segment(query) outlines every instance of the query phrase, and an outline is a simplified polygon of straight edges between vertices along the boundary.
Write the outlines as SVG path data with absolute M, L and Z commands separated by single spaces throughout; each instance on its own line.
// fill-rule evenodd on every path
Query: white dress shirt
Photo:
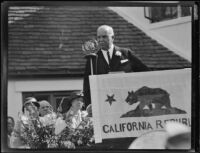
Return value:
M 114 48 L 114 45 L 112 44 L 109 50 L 108 51 L 109 51 L 110 59 L 112 59 L 113 52 Z M 103 53 L 104 57 L 106 60 L 109 65 L 108 55 L 107 57 L 107 51 L 105 50 L 101 49 L 102 53 Z

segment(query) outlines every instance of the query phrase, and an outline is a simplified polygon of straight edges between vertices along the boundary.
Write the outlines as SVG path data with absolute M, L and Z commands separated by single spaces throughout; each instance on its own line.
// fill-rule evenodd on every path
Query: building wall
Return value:
M 7 108 L 8 116 L 12 116 L 16 122 L 17 119 L 18 113 L 19 112 L 22 110 L 22 93 L 18 91 L 16 91 L 15 82 L 16 81 L 8 81 L 8 88 L 7 103 Z
M 173 51 L 177 54 L 181 56 L 190 61 L 191 61 L 191 39 L 192 35 L 191 30 L 191 18 L 190 16 L 186 17 L 181 17 L 176 19 L 154 23 L 153 24 L 149 22 L 149 20 L 144 17 L 144 7 L 110 7 L 110 10 L 111 9 L 120 15 L 125 19 L 139 28 L 144 31 L 147 35 L 156 40 L 161 44 Z
M 51 91 L 58 91 L 77 90 L 82 90 L 83 86 L 83 82 L 82 78 L 78 78 L 76 79 L 48 79 L 30 80 L 9 80 L 8 83 L 8 108 L 8 116 L 10 116 L 14 117 L 15 120 L 17 120 L 18 114 L 18 112 L 21 112 L 22 108 L 22 92 L 31 92 L 36 91 L 34 92 L 42 91 L 46 91 L 44 92 Z

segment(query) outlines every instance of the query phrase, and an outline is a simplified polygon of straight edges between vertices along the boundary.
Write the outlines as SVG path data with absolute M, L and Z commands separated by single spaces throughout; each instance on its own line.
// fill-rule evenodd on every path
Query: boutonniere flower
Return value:
M 123 54 L 119 51 L 116 51 L 115 55 L 121 57 L 122 55 Z

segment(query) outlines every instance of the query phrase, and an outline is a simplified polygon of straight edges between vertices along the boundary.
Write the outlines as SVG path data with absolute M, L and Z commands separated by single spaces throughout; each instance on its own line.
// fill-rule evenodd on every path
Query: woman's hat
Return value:
M 153 130 L 155 131 L 146 132 L 138 137 L 134 140 L 133 141 L 128 148 L 129 149 L 165 149 L 166 140 L 167 136 L 167 134 L 165 130 Z
M 165 128 L 168 134 L 168 136 L 166 144 L 166 148 L 169 149 L 190 149 L 191 147 L 191 128 L 188 126 L 182 123 L 176 122 L 171 121 L 166 123 L 166 127 Z
M 45 106 L 47 106 L 52 107 L 50 103 L 48 101 L 44 100 L 40 101 L 39 102 L 40 107 Z
M 40 105 L 34 97 L 28 97 L 25 99 L 25 103 L 23 104 L 22 111 L 24 113 L 25 106 L 28 104 L 32 103 L 33 104 L 38 108 L 40 107 Z
M 177 122 L 172 122 L 168 121 L 165 125 L 165 129 L 161 130 L 156 130 L 145 133 L 140 136 L 133 141 L 129 147 L 129 149 L 190 149 L 191 147 L 191 138 L 190 128 L 187 126 L 181 123 Z
M 83 98 L 84 96 L 83 97 L 83 92 L 81 91 L 74 91 L 76 92 L 72 92 L 69 97 L 70 98 L 62 99 L 62 100 L 58 108 L 59 108 L 60 112 L 64 113 L 68 111 L 70 108 L 73 100 L 79 98 Z
M 75 91 L 77 92 L 73 92 L 69 98 L 69 100 L 70 104 L 74 99 L 81 98 L 79 97 L 83 98 L 84 96 L 82 91 Z

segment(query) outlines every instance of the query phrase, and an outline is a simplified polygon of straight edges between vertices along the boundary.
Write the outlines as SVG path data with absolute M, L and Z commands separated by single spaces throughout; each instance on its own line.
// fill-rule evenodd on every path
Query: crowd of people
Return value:
M 81 122 L 83 117 L 91 117 L 91 106 L 87 107 L 87 111 L 82 110 L 84 104 L 83 101 L 83 96 L 82 92 L 73 92 L 69 98 L 68 103 L 69 104 L 65 105 L 67 107 L 66 112 L 63 112 L 59 111 L 55 112 L 49 102 L 45 100 L 37 101 L 35 97 L 30 97 L 26 98 L 26 100 L 23 105 L 22 110 L 19 114 L 19 120 L 16 121 L 16 124 L 13 118 L 9 116 L 8 119 L 8 146 L 12 148 L 19 148 L 24 147 L 24 142 L 19 139 L 21 139 L 20 134 L 21 136 L 21 132 L 25 132 L 23 130 L 24 125 L 21 121 L 23 120 L 25 124 L 29 124 L 29 119 L 33 120 L 37 122 L 38 120 L 43 126 L 50 125 L 55 126 L 58 119 L 61 120 L 70 125 L 71 128 L 76 129 L 79 125 Z M 86 112 L 88 111 L 89 113 Z

